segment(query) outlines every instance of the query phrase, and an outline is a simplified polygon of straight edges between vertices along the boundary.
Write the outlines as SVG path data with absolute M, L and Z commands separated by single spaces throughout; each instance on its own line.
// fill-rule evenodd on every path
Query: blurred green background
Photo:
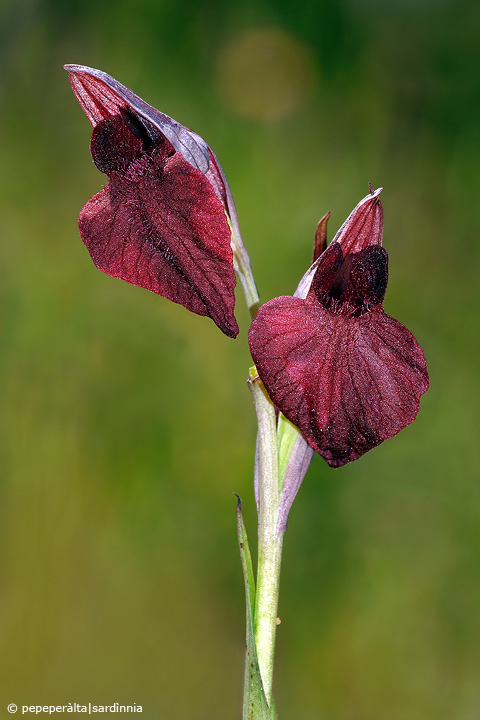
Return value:
M 286 539 L 279 614 L 275 693 L 281 719 L 302 720 L 478 720 L 480 713 L 479 309 L 480 141 L 480 5 L 472 0 L 254 0 L 235 1 L 161 0 L 0 0 L 0 329 L 0 476 L 0 717 L 7 717 L 6 704 L 137 702 L 148 720 L 235 720 L 241 715 L 245 602 L 235 534 L 234 491 L 241 495 L 252 541 L 255 535 L 252 469 L 255 433 L 253 409 L 246 386 L 248 317 L 238 294 L 239 339 L 224 338 L 210 320 L 95 271 L 75 226 L 80 207 L 106 182 L 89 159 L 90 126 L 73 96 L 62 63 L 80 63 L 103 69 L 162 110 L 202 135 L 211 144 L 229 178 L 262 300 L 292 292 L 309 263 L 317 219 L 330 209 L 331 236 L 372 184 L 384 186 L 385 245 L 390 255 L 390 283 L 384 308 L 415 333 L 427 356 L 432 383 L 415 424 L 356 462 L 334 472 L 316 456 L 291 513 Z

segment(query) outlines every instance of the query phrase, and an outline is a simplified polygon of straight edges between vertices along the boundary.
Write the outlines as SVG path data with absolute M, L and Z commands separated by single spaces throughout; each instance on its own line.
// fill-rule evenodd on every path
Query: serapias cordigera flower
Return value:
M 338 467 L 358 458 L 372 448 L 396 434 L 416 418 L 420 397 L 428 388 L 428 375 L 424 355 L 415 338 L 403 325 L 385 313 L 382 306 L 388 280 L 388 255 L 382 247 L 383 227 L 383 210 L 379 197 L 381 190 L 370 189 L 369 195 L 361 201 L 302 280 L 296 297 L 277 297 L 261 307 L 252 324 L 249 334 L 250 349 L 260 378 L 275 405 L 298 428 L 309 445 L 333 467 Z
M 227 336 L 234 337 L 239 333 L 234 313 L 235 278 L 229 220 L 235 224 L 233 199 L 222 170 L 214 154 L 202 138 L 149 105 L 127 88 L 102 71 L 78 65 L 67 65 L 74 93 L 93 127 L 91 150 L 94 163 L 109 179 L 109 184 L 87 202 L 79 217 L 80 233 L 96 267 L 109 275 L 148 289 L 182 305 L 192 312 L 210 317 Z

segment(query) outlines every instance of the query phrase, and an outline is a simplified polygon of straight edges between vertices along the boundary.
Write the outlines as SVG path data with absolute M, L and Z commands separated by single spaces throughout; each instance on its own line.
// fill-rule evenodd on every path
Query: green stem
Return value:
M 249 383 L 254 401 L 258 425 L 258 483 L 259 505 L 258 560 L 254 619 L 254 632 L 259 666 L 265 694 L 268 704 L 272 705 L 272 688 L 279 585 L 283 539 L 283 533 L 279 534 L 277 530 L 280 502 L 278 470 L 278 456 L 275 409 L 254 369 L 250 375 Z
M 283 533 L 274 543 L 270 537 L 259 538 L 259 555 L 257 575 L 257 587 L 254 631 L 257 650 L 258 661 L 263 682 L 265 695 L 269 706 L 272 701 L 272 690 L 274 659 L 277 619 L 278 597 L 283 539 Z
M 232 233 L 231 242 L 233 253 L 233 258 L 234 268 L 241 282 L 247 306 L 250 313 L 251 319 L 253 319 L 260 305 L 258 293 L 255 283 L 248 255 L 241 236 L 238 224 L 234 218 L 230 222 Z

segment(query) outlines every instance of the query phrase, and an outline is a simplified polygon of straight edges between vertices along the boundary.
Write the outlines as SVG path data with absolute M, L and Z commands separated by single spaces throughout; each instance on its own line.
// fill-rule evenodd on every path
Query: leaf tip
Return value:
M 242 501 L 239 495 L 235 492 L 231 493 L 237 498 L 237 503 L 236 507 L 237 511 L 241 511 Z

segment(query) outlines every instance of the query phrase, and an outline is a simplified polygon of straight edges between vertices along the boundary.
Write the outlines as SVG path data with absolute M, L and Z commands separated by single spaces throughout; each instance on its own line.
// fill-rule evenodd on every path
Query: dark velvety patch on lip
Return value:
M 93 160 L 97 168 L 102 172 L 108 175 L 114 172 L 125 171 L 134 160 L 140 157 L 143 151 L 143 143 L 131 130 L 125 123 L 120 115 L 115 115 L 99 122 L 93 130 L 90 147 Z
M 320 263 L 313 280 L 310 293 L 314 293 L 318 301 L 326 308 L 338 313 L 359 315 L 382 302 L 386 291 L 388 279 L 388 256 L 385 250 L 378 246 L 373 246 L 356 253 L 350 253 L 344 260 L 339 243 L 330 245 L 331 251 L 324 253 L 325 259 Z

